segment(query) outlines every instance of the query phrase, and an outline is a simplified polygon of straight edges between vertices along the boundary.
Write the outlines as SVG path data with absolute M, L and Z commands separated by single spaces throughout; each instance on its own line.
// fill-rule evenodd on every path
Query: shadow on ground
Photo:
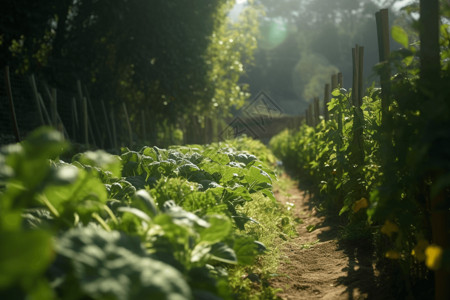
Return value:
M 387 281 L 388 279 L 383 277 L 376 268 L 374 248 L 370 239 L 358 239 L 350 241 L 343 241 L 341 238 L 341 231 L 344 227 L 345 219 L 339 216 L 338 211 L 331 209 L 324 209 L 321 204 L 321 200 L 308 192 L 304 192 L 304 196 L 308 196 L 309 199 L 308 204 L 310 211 L 313 211 L 317 217 L 323 217 L 322 222 L 316 225 L 316 229 L 327 229 L 322 231 L 317 235 L 321 242 L 332 240 L 338 241 L 338 246 L 337 251 L 343 251 L 348 258 L 348 263 L 342 270 L 347 274 L 338 278 L 336 284 L 345 287 L 345 295 L 341 295 L 349 300 L 364 299 L 400 299 L 394 296 L 391 283 Z M 309 190 L 304 186 L 299 186 L 299 189 L 305 191 Z

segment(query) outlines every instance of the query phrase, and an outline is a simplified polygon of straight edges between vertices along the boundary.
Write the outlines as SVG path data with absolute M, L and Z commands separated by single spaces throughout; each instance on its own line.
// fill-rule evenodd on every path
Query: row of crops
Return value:
M 449 225 L 450 203 L 450 130 L 450 96 L 445 86 L 449 82 L 448 63 L 448 39 L 440 41 L 446 46 L 442 48 L 442 77 L 433 82 L 435 90 L 424 88 L 418 76 L 419 71 L 415 48 L 397 53 L 391 63 L 395 63 L 399 72 L 390 82 L 392 102 L 383 119 L 381 89 L 370 88 L 366 91 L 361 110 L 353 105 L 351 92 L 339 87 L 332 92 L 333 97 L 328 104 L 329 120 L 323 120 L 315 127 L 304 124 L 297 130 L 287 130 L 272 139 L 271 146 L 275 155 L 320 199 L 321 206 L 340 216 L 344 225 L 341 231 L 341 239 L 357 246 L 374 246 L 378 264 L 399 294 L 427 298 L 434 294 L 433 277 L 441 289 L 448 285 L 447 277 L 450 271 Z M 449 32 L 444 24 L 441 32 Z
M 216 299 L 253 298 L 258 299 L 274 297 L 275 292 L 265 283 L 273 267 L 278 245 L 293 232 L 293 222 L 287 211 L 277 204 L 272 193 L 272 183 L 276 177 L 273 166 L 274 158 L 261 143 L 245 138 L 232 142 L 207 145 L 181 146 L 164 149 L 145 147 L 136 152 L 124 147 L 120 155 L 112 155 L 102 151 L 90 151 L 76 154 L 70 159 L 63 156 L 70 146 L 57 131 L 41 128 L 29 136 L 24 142 L 0 148 L 0 299 Z

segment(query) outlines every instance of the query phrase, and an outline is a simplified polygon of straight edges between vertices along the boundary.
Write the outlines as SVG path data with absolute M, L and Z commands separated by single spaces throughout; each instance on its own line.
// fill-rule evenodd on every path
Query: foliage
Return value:
M 344 239 L 374 241 L 378 256 L 378 262 L 386 268 L 401 273 L 409 279 L 401 284 L 404 293 L 411 293 L 410 282 L 429 278 L 425 265 L 431 270 L 450 269 L 449 251 L 440 237 L 447 236 L 450 229 L 445 222 L 436 225 L 436 221 L 449 212 L 449 147 L 450 137 L 448 132 L 450 107 L 448 101 L 449 97 L 446 85 L 448 81 L 448 26 L 444 22 L 441 26 L 441 74 L 436 74 L 436 82 L 426 83 L 429 78 L 419 78 L 418 43 L 411 44 L 407 31 L 399 27 L 393 27 L 392 36 L 406 48 L 392 53 L 390 60 L 391 69 L 398 72 L 390 81 L 391 93 L 389 109 L 382 113 L 380 91 L 373 88 L 368 89 L 360 112 L 351 105 L 351 94 L 342 88 L 332 91 L 333 99 L 327 104 L 331 120 L 322 122 L 315 128 L 303 125 L 295 132 L 286 131 L 272 139 L 271 146 L 275 154 L 305 181 L 312 185 L 312 190 L 323 198 L 324 205 L 338 210 L 340 215 L 348 215 L 348 221 L 340 236 Z M 364 161 L 358 163 L 355 153 L 359 149 L 355 145 L 354 132 L 362 127 Z M 398 279 L 393 281 L 400 284 Z
M 263 276 L 268 276 L 261 264 L 263 253 L 275 254 L 279 241 L 277 235 L 293 234 L 289 215 L 274 200 L 271 183 L 277 179 L 269 164 L 244 150 L 238 150 L 232 145 L 264 152 L 261 143 L 247 139 L 209 145 L 177 146 L 166 149 L 145 146 L 137 152 L 124 147 L 120 156 L 100 151 L 89 151 L 75 155 L 70 164 L 57 158 L 69 146 L 57 132 L 42 127 L 22 143 L 2 148 L 0 158 L 1 181 L 0 192 L 0 255 L 0 295 L 21 298 L 29 296 L 38 299 L 120 299 L 143 298 L 174 299 L 230 299 L 256 293 L 271 295 L 270 287 L 251 287 L 231 276 L 258 268 Z
M 201 0 L 194 4 L 177 1 L 116 1 L 114 5 L 100 1 L 41 1 L 39 5 L 21 1 L 7 0 L 0 14 L 1 42 L 0 55 L 1 67 L 8 65 L 18 73 L 35 73 L 51 85 L 64 91 L 76 91 L 76 81 L 80 80 L 88 88 L 94 109 L 101 111 L 101 100 L 110 109 L 122 111 L 122 102 L 126 102 L 130 121 L 137 134 L 143 135 L 141 113 L 145 112 L 153 122 L 151 137 L 153 141 L 168 127 L 172 133 L 181 124 L 192 121 L 188 117 L 195 116 L 196 122 L 205 127 L 205 112 L 209 112 L 209 116 L 227 117 L 232 106 L 241 106 L 249 96 L 246 85 L 237 84 L 244 73 L 243 64 L 251 63 L 252 53 L 256 46 L 257 18 L 258 11 L 252 5 L 248 5 L 238 22 L 231 22 L 227 15 L 235 0 Z

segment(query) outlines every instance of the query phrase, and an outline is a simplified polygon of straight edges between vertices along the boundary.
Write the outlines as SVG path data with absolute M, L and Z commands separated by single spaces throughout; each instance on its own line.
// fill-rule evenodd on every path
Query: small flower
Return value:
M 384 225 L 382 226 L 381 231 L 382 233 L 388 235 L 390 238 L 394 232 L 398 232 L 399 230 L 398 226 L 394 223 L 388 220 L 386 220 Z
M 426 262 L 427 267 L 432 270 L 438 270 L 441 266 L 443 255 L 443 250 L 440 246 L 432 244 L 432 245 L 428 246 L 425 251 L 426 259 L 425 264 Z

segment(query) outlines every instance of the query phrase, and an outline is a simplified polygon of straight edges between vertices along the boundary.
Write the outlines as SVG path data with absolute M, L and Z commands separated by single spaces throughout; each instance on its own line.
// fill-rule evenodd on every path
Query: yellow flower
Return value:
M 387 235 L 390 237 L 394 232 L 398 232 L 399 230 L 398 226 L 394 223 L 388 220 L 386 220 L 384 225 L 382 226 L 381 231 L 382 233 Z
M 365 197 L 362 198 L 354 203 L 353 207 L 353 211 L 356 213 L 357 212 L 361 209 L 363 208 L 367 208 L 368 206 L 368 201 Z
M 412 251 L 411 254 L 416 257 L 417 260 L 422 262 L 423 261 L 426 259 L 425 250 L 429 245 L 428 241 L 423 239 L 420 239 L 417 244 Z
M 441 266 L 443 254 L 443 250 L 440 246 L 432 244 L 432 245 L 428 246 L 425 251 L 426 258 L 426 262 L 425 262 L 428 268 L 432 270 L 438 270 Z
M 385 257 L 391 259 L 399 259 L 400 257 L 400 253 L 398 251 L 394 250 L 390 250 L 386 252 Z

